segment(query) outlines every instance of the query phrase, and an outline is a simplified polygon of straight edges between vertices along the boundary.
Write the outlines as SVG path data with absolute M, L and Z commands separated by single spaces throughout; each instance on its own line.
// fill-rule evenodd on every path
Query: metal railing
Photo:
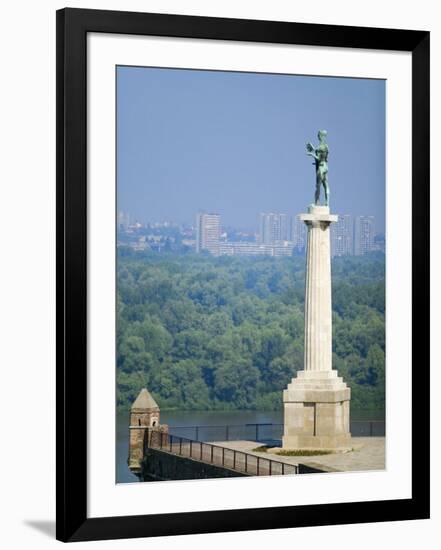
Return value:
M 283 424 L 277 423 L 249 423 L 240 425 L 231 424 L 225 425 L 169 426 L 169 432 L 174 435 L 188 438 L 197 441 L 205 441 L 203 442 L 218 441 L 249 440 L 268 443 L 280 441 L 283 435 Z M 351 435 L 355 437 L 371 437 L 375 436 L 380 437 L 385 435 L 385 421 L 350 421 L 350 427 Z
M 352 437 L 384 437 L 386 431 L 385 420 L 379 421 L 365 420 L 367 421 L 350 421 L 350 429 Z
M 283 424 L 261 423 L 248 423 L 250 424 L 238 425 L 231 424 L 227 425 L 207 425 L 185 426 L 169 426 L 170 433 L 198 441 L 224 441 L 245 440 L 262 441 L 270 439 L 280 439 L 283 432 Z
M 209 443 L 194 440 L 162 432 L 152 431 L 151 435 L 146 443 L 150 448 L 164 451 L 210 464 L 233 470 L 244 474 L 260 476 L 277 475 L 291 475 L 299 473 L 299 466 L 258 456 L 245 452 L 227 448 Z

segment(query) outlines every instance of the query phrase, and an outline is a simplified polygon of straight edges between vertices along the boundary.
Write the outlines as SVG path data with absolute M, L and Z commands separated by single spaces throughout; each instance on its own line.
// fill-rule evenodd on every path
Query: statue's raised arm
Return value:
M 315 204 L 319 204 L 321 186 L 323 185 L 325 198 L 325 205 L 329 207 L 329 195 L 330 193 L 328 181 L 328 157 L 329 149 L 326 142 L 327 132 L 326 130 L 319 130 L 318 133 L 319 144 L 315 147 L 310 143 L 306 143 L 307 154 L 315 159 L 316 175 Z
M 315 153 L 315 147 L 311 144 L 313 143 L 308 142 L 306 145 L 307 153 L 307 155 L 311 156 L 317 160 L 318 160 L 318 158 Z

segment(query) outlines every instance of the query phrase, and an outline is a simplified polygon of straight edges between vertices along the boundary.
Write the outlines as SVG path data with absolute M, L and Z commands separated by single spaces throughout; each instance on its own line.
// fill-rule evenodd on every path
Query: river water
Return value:
M 162 424 L 168 424 L 171 433 L 192 439 L 199 439 L 207 441 L 217 441 L 229 439 L 255 439 L 255 424 L 283 424 L 283 411 L 271 411 L 267 412 L 251 411 L 175 411 L 161 411 L 160 420 Z M 118 412 L 117 416 L 116 435 L 116 483 L 138 482 L 138 478 L 131 473 L 127 466 L 129 413 L 125 412 Z M 384 421 L 384 411 L 351 411 L 351 421 L 360 422 L 363 429 L 362 421 Z M 281 428 L 274 429 L 268 426 L 260 426 L 258 434 L 260 439 L 276 434 Z M 199 428 L 197 435 L 194 426 L 209 426 L 213 428 Z M 378 424 L 380 431 L 382 425 Z M 384 435 L 381 431 L 378 435 Z

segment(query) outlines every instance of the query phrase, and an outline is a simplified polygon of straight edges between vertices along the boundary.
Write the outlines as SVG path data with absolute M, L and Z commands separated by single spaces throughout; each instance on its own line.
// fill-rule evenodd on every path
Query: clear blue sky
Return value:
M 117 175 L 118 209 L 131 213 L 131 220 L 192 222 L 198 209 L 221 213 L 223 224 L 240 228 L 257 229 L 259 211 L 277 211 L 295 214 L 303 212 L 314 199 L 315 173 L 311 158 L 306 156 L 305 142 L 317 143 L 317 130 L 323 128 L 328 131 L 331 208 L 334 213 L 375 216 L 377 231 L 384 231 L 385 201 L 385 80 L 375 80 L 130 67 L 117 67 Z

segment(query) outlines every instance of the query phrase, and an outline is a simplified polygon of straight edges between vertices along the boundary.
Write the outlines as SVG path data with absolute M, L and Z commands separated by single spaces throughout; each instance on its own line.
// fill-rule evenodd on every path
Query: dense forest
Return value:
M 304 257 L 279 258 L 261 257 L 214 257 L 194 254 L 182 255 L 148 252 L 136 253 L 125 247 L 118 249 L 117 288 L 117 402 L 120 409 L 128 408 L 142 387 L 146 385 L 162 408 L 209 410 L 245 409 L 274 410 L 282 408 L 282 391 L 297 371 L 303 368 Z M 335 258 L 332 265 L 333 287 L 333 365 L 352 389 L 352 407 L 361 409 L 384 408 L 385 386 L 385 303 L 384 254 L 375 253 L 360 257 Z

